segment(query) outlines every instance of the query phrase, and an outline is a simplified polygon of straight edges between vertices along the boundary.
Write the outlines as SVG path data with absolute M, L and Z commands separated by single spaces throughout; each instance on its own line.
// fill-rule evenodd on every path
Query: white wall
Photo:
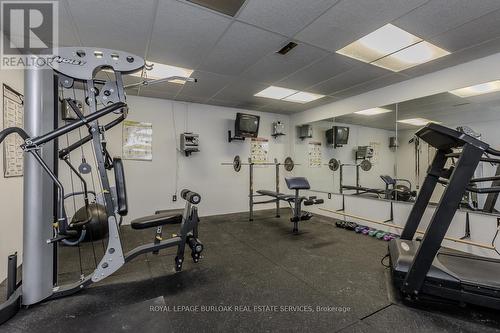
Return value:
M 17 251 L 19 255 L 17 260 L 22 261 L 22 248 L 20 245 L 22 242 L 22 215 L 23 177 L 7 178 L 3 178 L 3 145 L 1 145 L 0 153 L 2 156 L 0 159 L 0 171 L 2 175 L 0 177 L 0 209 L 1 213 L 0 228 L 0 282 L 5 278 L 7 269 L 7 256 L 12 253 Z M 7 84 L 18 92 L 23 93 L 23 72 L 20 70 L 5 70 L 0 70 L 0 89 L 3 84 Z M 0 90 L 0 99 L 2 110 L 3 110 L 3 92 Z M 4 128 L 3 121 L 3 111 L 0 119 L 2 129 Z
M 360 171 L 360 185 L 372 188 L 384 188 L 385 186 L 379 176 L 383 174 L 386 174 L 394 177 L 395 159 L 396 153 L 389 148 L 389 137 L 394 136 L 396 132 L 350 124 L 345 124 L 328 121 L 320 121 L 310 124 L 313 128 L 313 138 L 301 140 L 295 136 L 295 145 L 294 147 L 296 159 L 298 164 L 296 173 L 307 177 L 313 189 L 318 190 L 339 193 L 340 173 L 339 171 L 332 172 L 326 165 L 331 158 L 335 158 L 343 163 L 350 164 L 359 163 L 361 160 L 355 161 L 355 152 L 358 146 L 362 146 L 369 145 L 374 142 L 378 143 L 379 153 L 377 160 L 373 159 L 373 167 L 369 172 Z M 333 126 L 346 126 L 350 128 L 348 144 L 341 147 L 334 148 L 330 145 L 327 145 L 325 132 Z M 323 165 L 321 168 L 315 168 L 309 167 L 308 160 L 308 150 L 309 142 L 321 142 Z M 355 185 L 356 178 L 355 173 L 355 168 L 345 166 L 343 175 L 344 185 Z
M 227 132 L 230 128 L 234 133 L 234 121 L 237 111 L 258 114 L 261 118 L 259 136 L 269 139 L 269 160 L 276 158 L 281 162 L 289 153 L 288 135 L 274 140 L 271 136 L 271 122 L 280 120 L 288 127 L 289 117 L 285 115 L 255 112 L 247 110 L 172 101 L 159 99 L 129 96 L 127 102 L 129 106 L 128 120 L 153 123 L 153 161 L 124 160 L 129 206 L 129 216 L 124 220 L 126 224 L 132 219 L 143 216 L 153 214 L 155 210 L 183 207 L 184 203 L 179 197 L 177 202 L 172 202 L 172 196 L 184 188 L 188 188 L 200 193 L 202 197 L 199 212 L 201 216 L 248 211 L 248 167 L 244 166 L 239 173 L 234 172 L 232 166 L 221 166 L 220 162 L 232 162 L 234 156 L 239 155 L 245 162 L 250 154 L 250 140 L 227 142 Z M 200 134 L 200 151 L 188 157 L 178 151 L 180 133 L 187 131 Z M 254 176 L 255 189 L 274 189 L 274 166 L 256 168 Z M 122 136 L 122 126 L 120 125 L 106 133 L 108 148 L 112 156 L 121 156 Z M 65 165 L 61 164 L 61 178 L 67 186 L 67 192 L 71 192 L 71 182 Z M 75 150 L 70 156 L 77 167 L 81 161 L 81 150 Z M 89 144 L 84 151 L 88 162 L 93 159 Z M 78 130 L 70 135 L 70 143 L 78 138 Z M 72 202 L 67 202 L 68 213 L 72 213 Z M 74 179 L 75 190 L 80 190 L 80 184 Z M 264 209 L 272 206 L 260 205 L 256 209 Z M 90 175 L 86 175 L 89 185 L 91 185 Z M 80 198 L 77 204 L 80 208 L 83 204 Z M 94 181 L 97 187 L 98 181 L 96 177 Z M 176 180 L 176 167 L 179 175 Z M 61 145 L 66 140 L 62 138 Z M 110 175 L 112 183 L 114 178 Z

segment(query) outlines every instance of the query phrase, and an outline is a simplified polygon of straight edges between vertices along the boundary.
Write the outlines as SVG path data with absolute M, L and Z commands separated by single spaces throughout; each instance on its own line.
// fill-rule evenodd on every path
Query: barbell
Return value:
M 331 158 L 328 163 L 329 164 L 323 164 L 328 166 L 330 170 L 335 171 L 337 171 L 340 167 L 342 165 L 358 166 L 358 164 L 341 164 L 340 161 L 334 158 Z M 372 163 L 368 160 L 364 159 L 366 160 L 361 161 L 359 165 L 360 168 L 364 171 L 369 171 L 372 167 Z
M 242 166 L 245 165 L 283 165 L 286 171 L 291 171 L 294 169 L 295 165 L 299 165 L 301 164 L 296 164 L 291 157 L 286 157 L 283 163 L 279 163 L 277 159 L 274 159 L 274 163 L 270 162 L 251 162 L 250 157 L 248 161 L 249 162 L 242 162 L 242 161 L 239 155 L 236 155 L 233 160 L 233 162 L 224 162 L 220 164 L 223 165 L 232 165 L 234 170 L 234 171 L 238 172 L 240 171 Z

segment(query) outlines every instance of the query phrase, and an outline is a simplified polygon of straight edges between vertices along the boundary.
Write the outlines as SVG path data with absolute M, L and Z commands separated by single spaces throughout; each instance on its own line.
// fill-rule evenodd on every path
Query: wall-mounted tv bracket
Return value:
M 231 130 L 228 130 L 228 142 L 237 141 L 244 141 L 245 139 L 245 137 L 240 137 L 234 136 L 233 138 Z

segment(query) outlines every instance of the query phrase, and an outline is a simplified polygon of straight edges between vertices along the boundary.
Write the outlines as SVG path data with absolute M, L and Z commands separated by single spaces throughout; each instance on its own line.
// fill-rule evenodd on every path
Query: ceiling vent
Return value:
M 277 53 L 283 55 L 287 54 L 290 51 L 298 45 L 297 43 L 293 42 L 289 42 L 289 43 L 275 53 Z
M 221 13 L 229 16 L 234 17 L 242 6 L 246 0 L 187 0 L 193 3 L 207 8 Z

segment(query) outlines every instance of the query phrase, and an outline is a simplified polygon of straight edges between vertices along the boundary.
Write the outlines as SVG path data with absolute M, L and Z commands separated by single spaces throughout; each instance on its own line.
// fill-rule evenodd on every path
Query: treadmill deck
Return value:
M 456 301 L 500 309 L 500 260 L 491 259 L 450 250 L 442 249 L 435 258 L 422 288 L 422 293 L 438 297 L 445 294 L 448 299 L 451 294 Z M 402 286 L 404 280 L 409 270 L 416 252 L 420 244 L 420 241 L 411 241 L 395 239 L 389 242 L 389 251 L 391 262 L 391 269 L 394 283 L 398 289 Z

